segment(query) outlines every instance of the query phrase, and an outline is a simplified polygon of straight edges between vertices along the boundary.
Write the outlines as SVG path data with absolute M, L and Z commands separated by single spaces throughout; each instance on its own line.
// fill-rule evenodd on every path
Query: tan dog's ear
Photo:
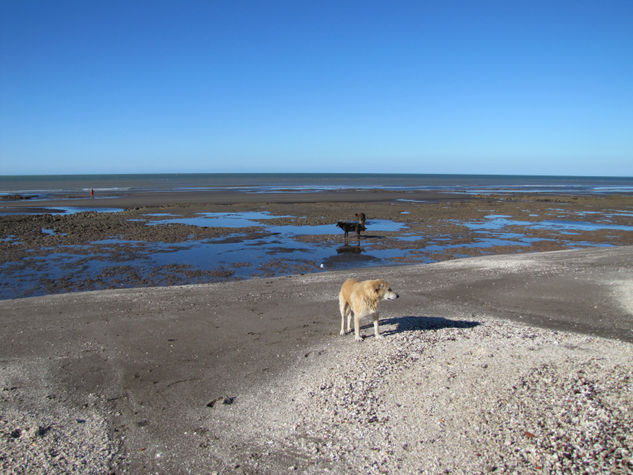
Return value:
M 377 294 L 382 289 L 383 285 L 382 281 L 377 281 L 375 285 L 374 286 L 374 290 Z

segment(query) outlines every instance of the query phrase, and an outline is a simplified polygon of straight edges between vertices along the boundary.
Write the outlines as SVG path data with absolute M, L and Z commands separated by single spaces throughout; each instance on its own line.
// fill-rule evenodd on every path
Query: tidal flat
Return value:
M 22 202 L 2 209 L 0 217 L 1 278 L 0 299 L 16 298 L 74 291 L 216 282 L 390 265 L 428 263 L 467 257 L 633 244 L 633 198 L 629 195 L 520 194 L 461 194 L 384 191 L 375 190 L 359 192 L 288 193 L 255 197 L 240 192 L 212 193 L 167 193 L 96 200 L 74 200 L 32 203 Z M 336 224 L 338 220 L 353 221 L 360 211 L 367 215 L 366 232 L 346 238 Z

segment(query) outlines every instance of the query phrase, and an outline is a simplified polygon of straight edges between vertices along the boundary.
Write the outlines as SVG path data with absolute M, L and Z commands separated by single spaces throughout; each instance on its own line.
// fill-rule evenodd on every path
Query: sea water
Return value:
M 516 192 L 537 193 L 560 193 L 571 192 L 582 194 L 628 193 L 633 192 L 633 177 L 514 176 L 504 175 L 398 174 L 268 174 L 264 173 L 208 174 L 130 174 L 72 175 L 0 176 L 0 196 L 15 195 L 32 195 L 34 199 L 43 199 L 66 194 L 84 196 L 93 188 L 98 197 L 113 196 L 124 193 L 139 192 L 237 191 L 259 194 L 293 192 L 307 193 L 325 191 L 381 189 L 386 190 L 422 190 L 471 194 Z

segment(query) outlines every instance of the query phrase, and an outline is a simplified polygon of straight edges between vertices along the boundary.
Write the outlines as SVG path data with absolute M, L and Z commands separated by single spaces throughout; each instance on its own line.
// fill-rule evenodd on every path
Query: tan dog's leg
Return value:
M 340 335 L 345 335 L 344 325 L 345 323 L 345 316 L 348 315 L 348 330 L 349 332 L 350 320 L 351 317 L 350 312 L 350 308 L 348 304 L 345 299 L 339 296 L 339 307 L 341 315 L 341 326 Z
M 360 335 L 360 315 L 354 313 L 355 336 L 355 341 L 362 341 L 362 337 Z
M 381 339 L 385 338 L 383 336 L 379 334 L 379 314 L 380 313 L 376 312 L 373 315 L 373 321 L 375 338 L 377 339 Z
M 352 329 L 351 326 L 352 315 L 353 313 L 350 306 L 348 306 L 347 321 L 347 328 L 346 332 L 351 332 Z

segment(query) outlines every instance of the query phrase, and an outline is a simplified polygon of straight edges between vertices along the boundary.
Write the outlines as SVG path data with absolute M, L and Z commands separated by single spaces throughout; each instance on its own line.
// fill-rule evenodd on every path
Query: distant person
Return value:
M 92 187 L 90 190 L 90 195 L 91 199 L 94 199 L 94 190 Z

